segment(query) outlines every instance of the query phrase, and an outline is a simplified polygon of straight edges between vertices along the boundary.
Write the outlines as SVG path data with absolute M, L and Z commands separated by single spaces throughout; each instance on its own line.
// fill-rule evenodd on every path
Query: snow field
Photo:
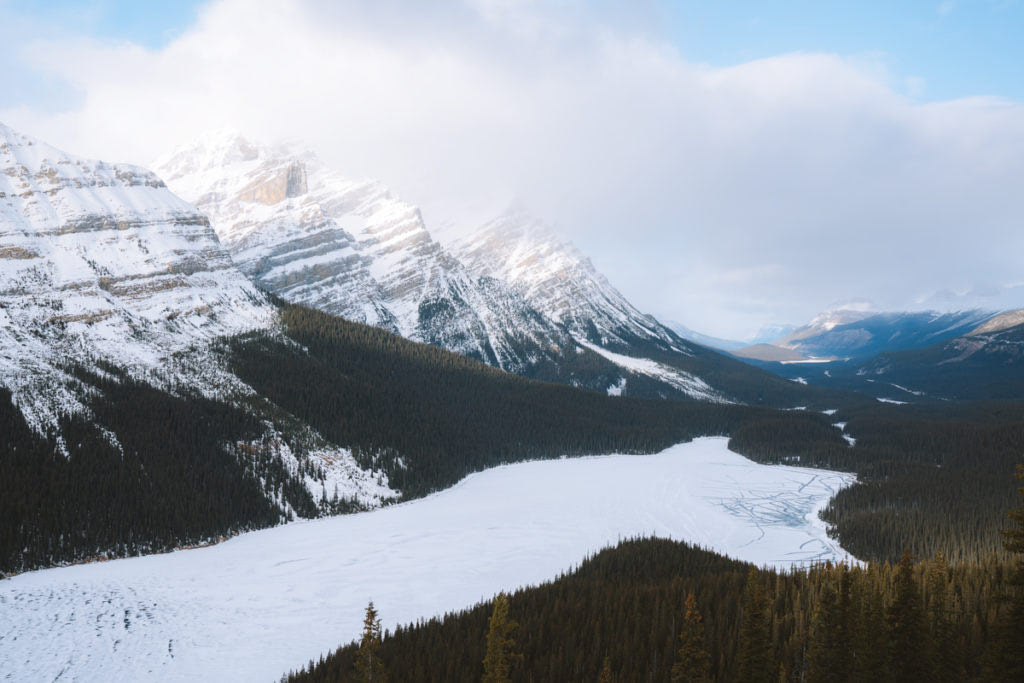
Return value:
M 468 477 L 454 487 L 427 498 L 359 514 L 296 523 L 242 535 L 213 547 L 28 573 L 0 582 L 0 676 L 6 681 L 51 680 L 271 681 L 357 636 L 366 604 L 373 598 L 387 627 L 464 608 L 501 591 L 543 582 L 573 568 L 589 554 L 635 535 L 654 535 L 689 541 L 751 562 L 782 567 L 825 560 L 850 559 L 829 537 L 817 514 L 837 490 L 854 482 L 852 475 L 795 467 L 759 465 L 727 450 L 725 437 L 699 439 L 649 456 L 619 455 L 532 462 L 499 467 Z

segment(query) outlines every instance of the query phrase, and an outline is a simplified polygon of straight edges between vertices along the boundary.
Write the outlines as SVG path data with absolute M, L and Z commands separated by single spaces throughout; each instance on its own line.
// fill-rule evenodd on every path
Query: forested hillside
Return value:
M 907 555 L 897 564 L 874 564 L 866 568 L 826 566 L 788 572 L 766 571 L 667 539 L 630 540 L 586 560 L 576 571 L 544 585 L 515 592 L 508 600 L 508 619 L 517 623 L 512 632 L 510 681 L 891 681 L 896 682 L 1017 681 L 1024 672 L 1023 583 L 1010 577 L 1014 566 L 993 560 L 975 565 L 950 567 L 942 557 L 916 563 Z M 463 611 L 400 628 L 384 635 L 375 652 L 380 669 L 396 681 L 481 681 L 494 607 L 489 601 Z M 286 679 L 295 682 L 356 680 L 356 660 L 366 651 L 354 642 Z
M 282 305 L 281 313 L 290 344 L 275 335 L 255 334 L 231 340 L 232 369 L 257 391 L 339 444 L 356 449 L 362 459 L 383 466 L 391 483 L 409 497 L 446 487 L 471 472 L 508 461 L 593 453 L 649 453 L 701 435 L 729 435 L 739 425 L 771 416 L 807 438 L 793 446 L 797 455 L 809 449 L 846 445 L 823 415 L 793 411 L 778 413 L 765 409 L 738 405 L 607 396 L 560 385 L 528 380 L 493 369 L 483 363 L 300 306 Z
M 355 449 L 366 462 L 382 464 L 392 485 L 411 497 L 450 485 L 469 472 L 518 459 L 601 452 L 652 452 L 698 435 L 731 435 L 730 448 L 758 461 L 797 464 L 857 472 L 862 483 L 842 492 L 826 513 L 837 526 L 840 540 L 858 557 L 896 562 L 905 547 L 925 557 L 942 551 L 953 560 L 985 557 L 999 549 L 999 534 L 985 521 L 1012 502 L 1014 488 L 1004 475 L 1024 445 L 1024 404 L 1002 403 L 932 407 L 893 406 L 862 398 L 830 416 L 811 411 L 775 411 L 744 406 L 609 397 L 557 385 L 526 381 L 471 360 L 302 307 L 282 307 L 287 333 L 301 348 L 261 335 L 236 339 L 232 345 L 235 371 L 255 388 L 338 443 Z M 845 431 L 858 439 L 852 448 L 833 424 L 848 421 Z
M 981 560 L 999 551 L 1001 537 L 991 521 L 1015 501 L 1014 484 L 1005 475 L 1024 452 L 1024 403 L 1000 402 L 922 406 L 896 406 L 870 401 L 838 411 L 829 419 L 844 426 L 844 433 L 855 440 L 855 446 L 809 448 L 799 464 L 858 472 L 858 484 L 839 492 L 822 516 L 835 525 L 841 545 L 860 559 L 896 562 L 905 548 L 924 558 L 940 552 L 953 561 Z M 733 433 L 729 448 L 762 462 L 790 462 L 800 436 L 792 433 L 793 425 L 764 420 L 742 426 Z
M 0 389 L 0 431 L 4 442 L 0 452 L 0 574 L 105 555 L 114 557 L 166 550 L 183 544 L 207 542 L 230 533 L 272 525 L 283 520 L 279 511 L 269 503 L 263 491 L 278 491 L 303 513 L 315 513 L 316 508 L 306 489 L 296 485 L 275 459 L 257 451 L 243 454 L 228 444 L 259 436 L 259 423 L 241 410 L 198 397 L 178 398 L 138 383 L 91 377 L 91 384 L 103 393 L 92 402 L 93 421 L 77 416 L 61 421 L 65 453 L 54 438 L 45 438 L 30 430 L 5 389 Z
M 817 466 L 857 472 L 862 482 L 840 493 L 826 512 L 844 546 L 861 558 L 895 561 L 905 547 L 925 557 L 941 551 L 954 561 L 985 557 L 998 550 L 999 536 L 985 520 L 1012 500 L 1013 488 L 1002 475 L 1024 444 L 1024 405 L 1012 403 L 916 407 L 883 405 L 873 401 L 849 402 L 832 416 L 808 410 L 779 411 L 739 405 L 615 397 L 509 375 L 471 359 L 302 307 L 280 305 L 285 333 L 256 333 L 224 340 L 219 353 L 261 399 L 240 398 L 235 406 L 181 392 L 177 397 L 108 371 L 102 374 L 77 371 L 90 388 L 90 415 L 64 418 L 62 443 L 31 431 L 6 394 L 0 397 L 6 447 L 0 453 L 0 571 L 14 571 L 89 558 L 152 552 L 281 522 L 293 515 L 306 517 L 358 508 L 352 501 L 312 495 L 302 476 L 322 477 L 308 461 L 299 460 L 294 472 L 284 467 L 265 431 L 266 410 L 288 417 L 279 424 L 309 425 L 337 446 L 350 448 L 361 466 L 382 471 L 406 500 L 451 485 L 467 474 L 498 464 L 528 459 L 614 452 L 653 452 L 700 435 L 731 435 L 732 449 L 760 461 Z M 850 448 L 836 422 L 858 441 Z
M 408 499 L 451 485 L 467 474 L 504 462 L 608 452 L 653 452 L 700 435 L 728 435 L 741 424 L 773 414 L 770 410 L 733 405 L 613 397 L 507 374 L 462 356 L 302 307 L 285 306 L 280 310 L 287 334 L 265 333 L 225 339 L 218 352 L 257 393 L 222 402 L 200 397 L 183 386 L 173 395 L 105 368 L 102 373 L 74 370 L 86 387 L 89 412 L 62 419 L 59 436 L 45 437 L 30 429 L 6 392 L 0 396 L 4 441 L 0 459 L 0 571 L 10 572 L 99 557 L 113 557 L 165 550 L 301 517 L 358 509 L 355 501 L 311 494 L 304 476 L 318 489 L 324 474 L 306 458 L 287 468 L 279 455 L 283 444 L 265 422 L 272 417 L 275 429 L 316 430 L 336 446 L 349 447 L 364 468 L 386 472 L 390 485 Z M 843 443 L 822 415 L 784 413 L 779 419 L 827 444 Z

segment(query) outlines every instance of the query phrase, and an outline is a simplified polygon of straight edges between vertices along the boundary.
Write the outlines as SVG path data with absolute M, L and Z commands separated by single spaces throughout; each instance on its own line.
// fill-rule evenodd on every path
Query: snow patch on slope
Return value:
M 615 353 L 586 341 L 578 340 L 579 344 L 619 366 L 629 371 L 659 380 L 681 391 L 692 398 L 719 403 L 732 403 L 698 377 L 678 369 L 657 362 L 650 359 L 633 357 Z

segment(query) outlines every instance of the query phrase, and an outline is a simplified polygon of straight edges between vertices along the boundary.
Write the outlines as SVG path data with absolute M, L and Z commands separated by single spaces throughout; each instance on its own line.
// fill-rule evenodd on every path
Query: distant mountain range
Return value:
M 698 332 L 677 321 L 668 320 L 666 323 L 669 327 L 683 338 L 714 349 L 729 351 L 733 351 L 750 345 L 750 343 L 741 341 L 731 340 L 720 338 Z
M 882 352 L 920 348 L 967 333 L 993 316 L 996 312 L 977 310 L 948 313 L 926 312 L 873 312 L 857 310 L 838 309 L 820 314 L 809 323 L 764 344 L 732 350 L 733 355 L 756 360 L 774 360 L 791 361 L 816 358 L 833 359 L 848 359 L 867 358 Z M 791 353 L 786 354 L 775 349 L 783 349 Z
M 811 362 L 805 358 L 788 358 L 785 353 L 797 353 L 781 345 L 762 348 L 751 347 L 747 360 L 787 378 L 833 388 L 863 392 L 884 401 L 903 403 L 957 400 L 1024 399 L 1024 309 L 998 314 L 976 311 L 945 314 L 931 313 L 896 313 L 874 314 L 787 342 L 804 350 L 829 351 L 831 356 L 845 356 L 830 362 Z M 774 352 L 779 358 L 769 358 Z

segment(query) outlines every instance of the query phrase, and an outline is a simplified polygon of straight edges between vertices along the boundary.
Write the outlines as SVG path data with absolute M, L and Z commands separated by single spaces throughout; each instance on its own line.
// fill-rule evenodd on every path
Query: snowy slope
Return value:
M 0 383 L 13 391 L 15 401 L 32 425 L 41 430 L 54 424 L 58 413 L 81 410 L 73 379 L 66 372 L 68 363 L 77 362 L 93 366 L 102 360 L 151 378 L 168 369 L 174 357 L 188 354 L 216 337 L 270 327 L 275 310 L 233 265 L 204 216 L 188 203 L 172 194 L 156 176 L 141 168 L 76 158 L 0 125 Z
M 603 346 L 630 345 L 638 341 L 650 341 L 688 353 L 685 343 L 652 317 L 639 312 L 608 281 L 572 244 L 559 239 L 540 221 L 521 211 L 510 211 L 485 225 L 471 236 L 455 243 L 452 247 L 454 253 L 472 272 L 502 279 L 516 288 L 534 306 L 549 317 L 565 325 L 574 336 Z
M 240 536 L 214 547 L 30 573 L 0 582 L 0 670 L 9 680 L 270 681 L 357 636 L 366 602 L 373 598 L 387 627 L 468 606 L 499 591 L 552 579 L 598 549 L 639 533 L 688 540 L 754 563 L 782 566 L 849 557 L 829 538 L 816 514 L 837 490 L 851 483 L 852 476 L 819 470 L 756 464 L 728 451 L 725 438 L 707 438 L 650 456 L 612 456 L 515 464 L 473 475 L 452 489 L 421 500 L 368 513 L 293 524 Z
M 7 388 L 33 429 L 55 434 L 61 415 L 89 412 L 86 403 L 97 391 L 72 375 L 73 365 L 103 374 L 112 369 L 173 393 L 182 387 L 212 397 L 245 396 L 258 403 L 251 390 L 231 374 L 210 346 L 218 338 L 254 331 L 275 329 L 276 309 L 234 265 L 203 213 L 171 192 L 157 176 L 143 168 L 78 158 L 18 133 L 0 123 L 0 385 Z M 287 471 L 297 476 L 300 459 L 314 462 L 323 479 L 303 481 L 314 496 L 328 484 L 338 484 L 340 493 L 372 506 L 396 494 L 373 474 L 358 467 L 350 451 L 333 447 L 303 424 L 284 440 L 269 419 L 266 436 Z
M 677 389 L 690 397 L 717 403 L 726 403 L 731 402 L 701 379 L 690 373 L 646 358 L 640 358 L 618 354 L 591 343 L 580 340 L 580 344 L 629 372 L 653 378 Z
M 431 237 L 417 208 L 396 198 L 379 182 L 344 178 L 321 163 L 311 152 L 287 146 L 257 146 L 232 131 L 209 134 L 158 163 L 157 169 L 173 188 L 208 214 L 216 231 L 241 269 L 262 287 L 291 302 L 300 303 L 474 357 L 511 372 L 523 372 L 542 355 L 564 346 L 567 336 L 510 289 L 496 281 L 471 274 Z
M 1016 310 L 1008 311 L 992 317 L 970 332 L 967 336 L 979 335 L 997 332 L 1024 324 L 1024 309 L 1018 309 Z

